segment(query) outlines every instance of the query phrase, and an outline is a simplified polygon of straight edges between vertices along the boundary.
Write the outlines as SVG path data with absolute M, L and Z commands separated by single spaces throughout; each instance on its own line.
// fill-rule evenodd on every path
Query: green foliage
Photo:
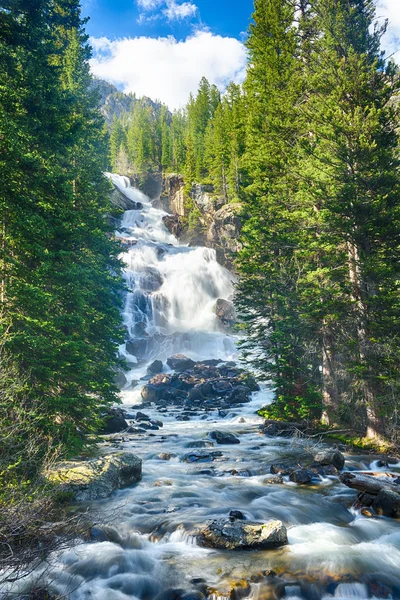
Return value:
M 2 178 L 0 184 L 0 277 L 2 309 L 0 325 L 1 346 L 15 367 L 15 374 L 1 380 L 2 424 L 6 429 L 21 422 L 16 435 L 16 444 L 23 444 L 25 428 L 28 439 L 37 439 L 38 453 L 33 462 L 40 464 L 43 448 L 60 447 L 62 452 L 75 451 L 85 443 L 84 433 L 96 429 L 102 409 L 118 399 L 113 381 L 117 347 L 120 339 L 120 278 L 119 245 L 112 241 L 104 215 L 110 210 L 108 197 L 109 185 L 102 173 L 108 162 L 108 143 L 104 133 L 104 123 L 96 107 L 97 101 L 90 91 L 89 59 L 90 53 L 77 0 L 41 0 L 34 3 L 18 0 L 0 13 L 0 87 L 2 94 L 0 113 L 0 137 Z M 11 462 L 9 473 L 18 473 L 23 464 Z M 15 383 L 18 378 L 23 380 L 23 402 Z
M 259 370 L 272 378 L 276 386 L 276 402 L 268 409 L 269 415 L 292 417 L 314 411 L 323 397 L 325 421 L 332 423 L 349 419 L 372 434 L 394 435 L 391 418 L 396 395 L 393 374 L 399 374 L 400 364 L 395 349 L 399 322 L 399 251 L 400 227 L 397 197 L 399 186 L 397 119 L 393 97 L 398 91 L 398 76 L 393 64 L 384 62 L 380 52 L 381 29 L 374 27 L 374 3 L 368 0 L 316 0 L 302 4 L 298 28 L 293 27 L 296 5 L 289 0 L 256 1 L 248 42 L 250 65 L 244 86 L 247 106 L 246 145 L 243 161 L 245 172 L 242 248 L 237 262 L 240 275 L 237 300 L 248 335 L 243 345 L 248 357 Z

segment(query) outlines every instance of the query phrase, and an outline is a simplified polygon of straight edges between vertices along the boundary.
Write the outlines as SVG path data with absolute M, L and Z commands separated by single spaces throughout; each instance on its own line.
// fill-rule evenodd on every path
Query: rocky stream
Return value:
M 125 276 L 128 289 L 123 317 L 128 336 L 119 352 L 127 359 L 129 370 L 118 375 L 123 405 L 114 412 L 102 445 L 105 456 L 115 452 L 130 453 L 142 460 L 141 481 L 117 481 L 115 492 L 80 498 L 82 506 L 97 515 L 97 523 L 90 530 L 90 542 L 77 541 L 73 547 L 52 557 L 51 566 L 33 576 L 52 593 L 75 600 L 263 600 L 400 598 L 400 522 L 356 504 L 358 492 L 340 481 L 340 472 L 400 473 L 400 462 L 388 465 L 373 456 L 351 455 L 343 448 L 333 450 L 314 439 L 292 436 L 282 437 L 277 430 L 265 428 L 256 411 L 272 399 L 267 384 L 257 382 L 239 361 L 235 335 L 231 332 L 233 276 L 218 263 L 213 249 L 180 245 L 162 223 L 166 213 L 154 207 L 147 197 L 131 187 L 126 177 L 110 176 L 117 190 L 130 202 L 116 233 L 127 247 Z M 27 584 L 24 580 L 14 592 L 17 598 Z

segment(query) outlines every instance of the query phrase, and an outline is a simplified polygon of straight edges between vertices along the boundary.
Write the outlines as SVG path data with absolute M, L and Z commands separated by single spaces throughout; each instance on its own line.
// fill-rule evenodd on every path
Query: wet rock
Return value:
M 228 402 L 234 404 L 243 404 L 249 402 L 251 398 L 251 389 L 247 386 L 243 385 L 239 385 L 232 390 L 228 397 Z
M 142 460 L 130 452 L 120 452 L 108 455 L 98 459 L 93 459 L 86 461 L 67 461 L 59 463 L 44 473 L 44 477 L 50 482 L 58 487 L 59 491 L 76 501 L 90 501 L 108 497 L 117 489 L 126 487 L 140 481 L 142 473 Z
M 148 374 L 153 375 L 155 375 L 163 372 L 163 362 L 160 360 L 156 360 L 148 366 L 147 370 Z
M 274 464 L 270 466 L 270 473 L 284 476 L 288 476 L 289 475 L 296 470 L 297 467 L 284 465 Z
M 233 519 L 246 520 L 246 518 L 242 512 L 238 510 L 231 510 L 229 514 L 230 519 Z
M 140 202 L 136 202 L 130 198 L 124 195 L 122 191 L 115 187 L 109 196 L 112 205 L 117 208 L 124 211 L 131 210 L 140 210 L 143 208 L 143 204 Z
M 167 461 L 171 460 L 171 459 L 176 457 L 177 455 L 173 453 L 160 453 L 158 456 L 159 459 L 162 460 Z
M 251 587 L 250 583 L 246 580 L 242 580 L 235 583 L 231 589 L 229 595 L 229 600 L 242 600 L 250 595 L 251 591 Z
M 384 468 L 389 467 L 395 465 L 397 465 L 399 461 L 399 459 L 394 457 L 384 457 L 384 458 L 377 461 L 377 466 L 380 468 Z
M 223 456 L 223 453 L 219 451 L 215 451 L 209 452 L 200 450 L 196 452 L 191 452 L 186 454 L 181 457 L 181 462 L 186 462 L 190 463 L 197 462 L 211 462 Z
M 319 463 L 314 462 L 309 467 L 312 472 L 317 476 L 325 477 L 330 476 L 338 476 L 339 473 L 337 468 L 333 465 L 326 465 L 324 466 Z
M 138 411 L 135 418 L 138 421 L 149 421 L 151 420 L 149 416 L 142 412 Z
M 111 408 L 103 417 L 104 421 L 104 425 L 102 429 L 101 428 L 101 433 L 106 434 L 110 434 L 122 432 L 128 428 L 128 424 L 125 418 L 123 410 L 119 408 Z
M 194 441 L 196 442 L 191 442 L 186 445 L 187 448 L 193 448 L 191 449 L 200 448 L 207 448 L 214 447 L 214 443 L 213 442 L 203 441 Z
M 377 514 L 389 517 L 393 517 L 396 518 L 400 517 L 400 489 L 398 494 L 397 493 L 388 489 L 381 489 L 374 500 L 372 505 Z
M 227 432 L 223 432 L 215 430 L 210 432 L 209 435 L 210 438 L 216 441 L 216 443 L 220 445 L 229 444 L 239 444 L 240 440 L 232 434 Z
M 233 302 L 223 299 L 218 299 L 216 303 L 215 309 L 215 313 L 223 329 L 230 330 L 236 321 L 237 317 L 235 308 Z
M 162 219 L 163 222 L 168 231 L 173 235 L 178 238 L 180 237 L 183 231 L 183 226 L 180 217 L 177 215 L 165 215 Z
M 114 381 L 116 386 L 121 389 L 125 386 L 127 385 L 128 381 L 123 371 L 118 371 L 118 373 L 116 373 Z
M 268 485 L 283 484 L 283 477 L 280 475 L 275 475 L 275 476 L 268 478 L 264 479 L 263 482 L 264 485 Z
M 275 520 L 264 523 L 236 520 L 217 519 L 208 522 L 204 525 L 200 527 L 196 535 L 199 544 L 206 547 L 231 550 L 238 549 L 243 550 L 248 549 L 250 550 L 276 548 L 288 544 L 287 532 L 285 527 L 281 521 Z
M 319 452 L 315 455 L 314 460 L 318 463 L 322 465 L 333 465 L 336 469 L 340 470 L 344 467 L 345 459 L 343 455 L 339 450 L 335 449 L 327 449 Z
M 157 427 L 158 428 L 162 428 L 164 424 L 161 421 L 153 419 L 150 422 L 150 424 Z
M 139 428 L 130 426 L 126 431 L 126 433 L 131 434 L 145 434 L 146 432 L 146 430 L 142 428 Z
M 181 354 L 177 354 L 167 359 L 167 363 L 170 368 L 178 372 L 182 372 L 187 370 L 193 368 L 195 364 L 195 362 L 187 357 Z
M 167 375 L 163 375 L 159 374 L 152 378 L 149 383 L 142 388 L 141 393 L 143 400 L 156 403 L 163 398 L 165 392 L 169 391 L 170 379 Z
M 146 356 L 148 348 L 148 337 L 138 337 L 130 339 L 126 343 L 126 349 L 128 353 L 138 358 L 143 358 Z
M 311 482 L 313 477 L 313 473 L 310 470 L 306 469 L 298 469 L 289 474 L 289 479 L 292 481 L 298 484 L 302 485 L 307 484 Z

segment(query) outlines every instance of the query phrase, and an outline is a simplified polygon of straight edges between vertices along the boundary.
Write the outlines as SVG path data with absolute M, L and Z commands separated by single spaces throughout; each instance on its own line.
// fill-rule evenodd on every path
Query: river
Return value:
M 143 478 L 140 483 L 90 506 L 106 525 L 97 525 L 93 533 L 94 541 L 77 545 L 53 558 L 52 565 L 39 579 L 53 591 L 72 600 L 214 600 L 250 598 L 254 600 L 302 599 L 306 600 L 386 598 L 400 598 L 400 523 L 394 519 L 366 517 L 351 507 L 357 494 L 340 483 L 337 477 L 325 477 L 313 485 L 300 486 L 285 479 L 281 485 L 268 485 L 271 464 L 288 460 L 297 464 L 316 449 L 311 441 L 265 437 L 260 430 L 261 418 L 256 415 L 256 409 L 272 400 L 266 385 L 242 409 L 221 412 L 216 409 L 195 411 L 183 420 L 182 410 L 177 406 L 160 410 L 153 406 L 141 408 L 150 418 L 163 421 L 163 428 L 138 435 L 116 436 L 111 448 L 130 450 L 143 459 Z M 214 251 L 207 248 L 191 248 L 180 244 L 162 224 L 164 212 L 154 207 L 146 196 L 131 188 L 126 177 L 112 176 L 113 183 L 126 195 L 143 206 L 139 209 L 125 212 L 117 235 L 123 237 L 128 249 L 124 256 L 126 284 L 129 290 L 123 313 L 123 321 L 132 343 L 121 346 L 120 351 L 128 360 L 130 369 L 121 395 L 124 408 L 133 414 L 141 402 L 140 389 L 149 363 L 179 352 L 195 360 L 218 359 L 225 361 L 238 361 L 235 336 L 221 330 L 214 308 L 217 298 L 230 299 L 233 292 L 233 278 L 216 260 Z M 202 549 L 190 533 L 196 525 L 217 517 L 228 517 L 230 510 L 240 510 L 250 520 L 281 519 L 288 528 L 289 545 L 277 550 L 251 552 Z M 223 454 L 212 462 L 188 464 L 180 459 L 196 441 L 209 444 L 209 432 L 216 429 L 236 434 L 241 444 L 217 447 Z M 346 455 L 346 469 L 378 470 L 375 457 Z

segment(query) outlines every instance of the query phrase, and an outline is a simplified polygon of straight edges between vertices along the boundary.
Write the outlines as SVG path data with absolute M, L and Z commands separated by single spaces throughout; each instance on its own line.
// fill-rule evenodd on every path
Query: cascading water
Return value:
M 108 174 L 116 188 L 137 204 L 137 210 L 126 211 L 117 234 L 129 248 L 123 257 L 126 266 L 124 275 L 128 291 L 123 316 L 129 339 L 119 350 L 133 368 L 127 376 L 130 383 L 144 373 L 149 362 L 156 359 L 164 360 L 172 354 L 181 352 L 193 359 L 220 358 L 227 361 L 237 355 L 233 337 L 223 333 L 215 312 L 216 299 L 229 299 L 233 293 L 232 277 L 228 271 L 218 264 L 215 251 L 209 248 L 180 245 L 177 239 L 167 231 L 162 219 L 167 213 L 154 207 L 145 195 L 130 187 L 129 178 Z
M 355 600 L 400 598 L 400 522 L 382 517 L 368 518 L 351 507 L 357 494 L 342 485 L 335 476 L 321 478 L 318 484 L 300 486 L 284 478 L 283 483 L 271 485 L 270 465 L 287 460 L 297 465 L 312 449 L 311 442 L 261 436 L 256 409 L 270 400 L 270 394 L 263 390 L 254 394 L 250 403 L 223 413 L 217 409 L 194 410 L 184 419 L 181 406 L 158 407 L 150 404 L 144 409 L 150 418 L 164 421 L 163 429 L 132 435 L 119 435 L 108 441 L 109 449 L 130 450 L 143 459 L 143 479 L 138 485 L 114 493 L 111 498 L 90 505 L 105 525 L 98 526 L 93 534 L 94 542 L 76 545 L 68 551 L 53 557 L 49 568 L 33 574 L 13 587 L 14 598 L 20 598 L 32 578 L 58 596 L 78 600 L 236 600 L 247 597 L 251 600 Z M 117 235 L 123 238 L 128 250 L 125 254 L 127 293 L 123 317 L 128 339 L 120 350 L 132 367 L 122 397 L 131 414 L 140 402 L 140 385 L 133 389 L 131 383 L 145 375 L 149 361 L 180 351 L 195 359 L 230 359 L 236 354 L 234 338 L 220 331 L 214 308 L 217 298 L 229 298 L 232 293 L 232 279 L 228 272 L 217 264 L 213 250 L 181 246 L 162 224 L 163 212 L 153 207 L 146 196 L 131 188 L 128 179 L 112 175 L 113 182 L 130 200 L 143 205 L 125 213 Z M 289 545 L 282 549 L 254 552 L 210 550 L 199 547 L 191 533 L 195 525 L 213 518 L 227 517 L 232 509 L 241 510 L 247 519 L 258 521 L 280 518 L 288 528 Z M 236 434 L 241 444 L 217 447 L 223 454 L 207 465 L 181 461 L 188 449 L 200 444 L 207 448 L 212 444 L 208 433 L 215 429 Z M 379 469 L 378 463 L 370 456 L 347 456 L 346 468 L 352 470 Z M 391 469 L 400 472 L 400 462 Z

